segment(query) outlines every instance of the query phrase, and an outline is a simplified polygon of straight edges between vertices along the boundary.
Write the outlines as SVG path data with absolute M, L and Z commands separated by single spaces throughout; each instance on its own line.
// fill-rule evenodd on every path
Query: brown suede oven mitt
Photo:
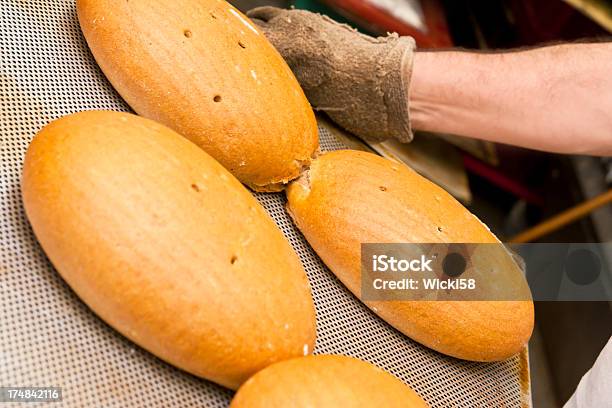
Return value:
M 302 10 L 287 10 L 271 7 L 261 7 L 250 10 L 247 14 L 258 25 L 288 63 L 299 81 L 314 109 L 326 112 L 338 125 L 363 138 L 373 140 L 396 138 L 403 142 L 412 141 L 408 104 L 408 93 L 415 43 L 412 37 L 399 37 L 396 33 L 385 37 L 374 38 L 360 33 L 346 25 L 338 23 L 328 17 Z

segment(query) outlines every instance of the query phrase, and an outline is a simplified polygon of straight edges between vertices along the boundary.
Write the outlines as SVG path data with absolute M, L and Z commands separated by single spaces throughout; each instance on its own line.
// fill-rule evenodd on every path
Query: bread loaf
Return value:
M 152 121 L 126 113 L 91 111 L 68 116 L 53 122 L 40 131 L 31 144 L 26 155 L 22 182 L 23 202 L 34 232 L 45 252 L 60 274 L 84 302 L 98 315 L 125 336 L 162 359 L 189 372 L 234 389 L 250 376 L 271 363 L 311 352 L 315 339 L 315 314 L 306 276 L 297 255 L 263 208 L 238 180 L 201 149 L 171 130 Z
M 360 243 L 498 243 L 497 239 L 482 223 L 446 192 L 407 167 L 369 153 L 345 150 L 327 153 L 316 159 L 308 172 L 287 189 L 288 209 L 296 224 L 323 261 L 354 294 L 361 298 Z M 463 359 L 482 361 L 502 360 L 520 351 L 528 341 L 534 325 L 533 307 L 528 287 L 520 269 L 506 252 L 503 257 L 486 260 L 486 264 L 474 267 L 474 273 L 480 274 L 479 284 L 489 285 L 490 289 L 505 288 L 513 291 L 513 297 L 506 301 L 495 301 L 493 296 L 486 301 L 420 301 L 394 300 L 365 302 L 369 307 L 390 324 L 411 338 L 440 352 Z
M 317 128 L 313 112 L 297 81 L 283 59 L 249 19 L 224 0 L 134 0 L 126 1 L 98 0 L 77 0 L 77 10 L 80 24 L 88 44 L 98 64 L 117 91 L 137 113 L 166 125 L 188 138 L 206 151 L 243 182 L 257 191 L 281 190 L 286 182 L 298 176 L 318 147 Z
M 390 407 L 415 408 L 427 407 L 427 405 L 414 391 L 390 374 L 373 365 L 357 359 L 338 355 L 316 355 L 284 361 L 270 366 L 250 378 L 237 392 L 229 408 L 283 408 L 287 407 L 300 408 L 316 407 L 323 408 L 349 407 L 353 408 Z

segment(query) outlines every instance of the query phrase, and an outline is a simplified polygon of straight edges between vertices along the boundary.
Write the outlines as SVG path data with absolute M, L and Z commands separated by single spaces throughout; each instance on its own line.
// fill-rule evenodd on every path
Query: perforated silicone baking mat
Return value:
M 30 229 L 21 204 L 19 184 L 23 158 L 29 141 L 40 128 L 51 120 L 76 111 L 94 109 L 129 110 L 96 65 L 80 32 L 73 1 L 2 0 L 0 85 L 2 98 L 0 192 L 0 386 L 53 386 L 63 388 L 63 400 L 59 405 L 74 407 L 224 407 L 230 401 L 231 393 L 223 388 L 175 369 L 124 338 L 95 316 L 66 285 L 47 260 Z M 354 356 L 376 364 L 394 374 L 411 386 L 434 407 L 516 407 L 529 405 L 527 364 L 525 354 L 500 363 L 488 364 L 472 363 L 450 358 L 420 346 L 381 321 L 348 292 L 322 263 L 287 217 L 283 194 L 257 194 L 258 198 L 280 227 L 300 256 L 310 280 L 317 311 L 318 327 L 317 353 L 340 353 Z M 320 130 L 322 149 L 329 150 L 344 148 L 325 128 Z

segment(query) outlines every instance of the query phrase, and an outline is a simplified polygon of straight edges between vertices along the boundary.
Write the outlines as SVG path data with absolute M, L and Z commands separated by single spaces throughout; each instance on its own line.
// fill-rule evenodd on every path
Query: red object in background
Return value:
M 438 0 L 428 0 L 421 3 L 427 32 L 425 33 L 410 25 L 398 19 L 387 12 L 364 0 L 323 0 L 325 3 L 347 15 L 359 22 L 366 22 L 365 26 L 375 26 L 381 34 L 388 32 L 396 32 L 401 35 L 413 36 L 419 48 L 444 48 L 453 46 L 443 9 Z
M 583 38 L 600 37 L 606 37 L 610 35 L 607 31 L 570 5 L 562 1 L 556 0 L 509 0 L 506 5 L 514 16 L 515 24 L 520 41 L 519 46 L 534 45 L 544 42 L 569 41 Z
M 512 178 L 506 175 L 497 169 L 475 158 L 468 154 L 463 153 L 463 162 L 466 169 L 486 179 L 493 184 L 506 191 L 509 192 L 531 204 L 538 206 L 543 206 L 544 200 L 542 196 L 531 190 L 525 185 L 519 181 Z

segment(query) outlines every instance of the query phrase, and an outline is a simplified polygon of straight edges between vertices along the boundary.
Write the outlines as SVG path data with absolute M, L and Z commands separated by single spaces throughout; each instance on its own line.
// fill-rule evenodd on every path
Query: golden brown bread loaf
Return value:
M 118 92 L 137 113 L 166 125 L 188 138 L 206 151 L 243 182 L 256 190 L 281 190 L 287 181 L 297 177 L 310 160 L 318 145 L 317 128 L 313 112 L 297 81 L 283 59 L 249 19 L 224 0 L 137 0 L 123 1 L 101 0 L 77 0 L 77 8 L 80 25 L 97 63 Z
M 239 388 L 229 408 L 283 408 L 288 407 L 301 408 L 318 407 L 316 408 L 359 407 L 367 408 L 378 407 L 424 408 L 428 406 L 414 391 L 392 375 L 373 365 L 354 358 L 337 355 L 317 355 L 288 360 L 270 366 L 256 374 Z
M 22 183 L 23 200 L 28 218 L 42 247 L 60 274 L 86 304 L 104 320 L 128 338 L 163 359 L 189 372 L 235 389 L 251 375 L 271 363 L 311 352 L 315 339 L 315 314 L 306 276 L 297 255 L 263 208 L 240 182 L 201 149 L 171 130 L 152 121 L 126 113 L 91 111 L 67 116 L 48 125 L 37 134 L 26 154 Z
M 288 209 L 296 224 L 325 263 L 356 296 L 361 297 L 360 243 L 497 243 L 497 239 L 481 222 L 446 192 L 406 167 L 370 153 L 346 150 L 327 153 L 314 160 L 309 171 L 287 188 Z M 440 352 L 463 359 L 479 361 L 489 361 L 505 359 L 520 351 L 528 341 L 534 325 L 533 307 L 528 287 L 519 268 L 506 252 L 504 259 L 488 259 L 483 267 L 474 272 L 484 277 L 487 273 L 495 274 L 495 279 L 479 279 L 487 286 L 484 291 L 502 287 L 512 291 L 512 301 L 369 301 L 365 303 L 382 318 L 409 337 Z

